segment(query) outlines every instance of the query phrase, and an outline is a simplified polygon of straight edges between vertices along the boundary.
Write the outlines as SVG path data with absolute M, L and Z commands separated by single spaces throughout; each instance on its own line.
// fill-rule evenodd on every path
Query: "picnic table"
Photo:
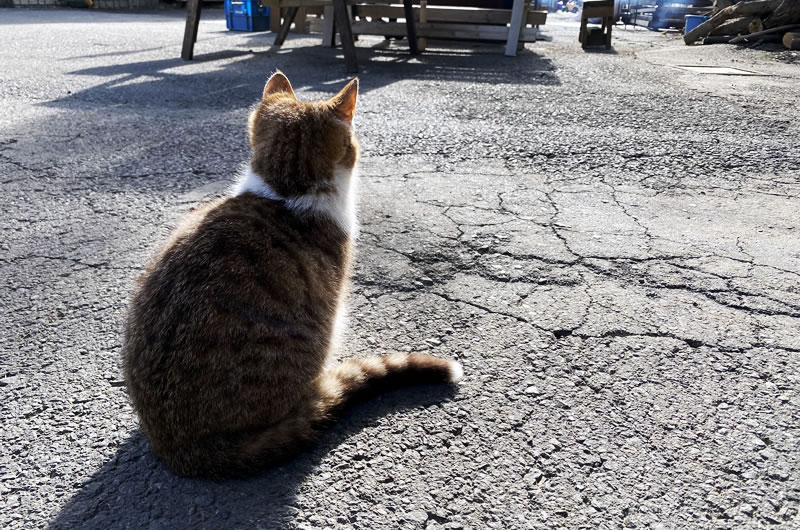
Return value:
M 324 19 L 323 41 L 326 45 L 334 46 L 336 33 L 340 36 L 345 58 L 346 69 L 348 73 L 358 72 L 358 64 L 353 36 L 361 34 L 406 37 L 408 41 L 410 54 L 419 54 L 426 38 L 492 40 L 505 42 L 505 55 L 514 56 L 522 43 L 535 41 L 538 34 L 537 26 L 545 23 L 547 12 L 529 8 L 532 0 L 514 0 L 511 9 L 472 7 L 464 7 L 461 2 L 434 0 L 358 0 L 262 0 L 262 3 L 270 7 L 272 16 L 284 16 L 275 40 L 275 45 L 282 45 L 300 9 L 309 8 L 323 8 Z M 202 0 L 188 0 L 187 15 L 181 58 L 191 61 L 197 36 Z M 405 23 L 395 22 L 402 17 Z

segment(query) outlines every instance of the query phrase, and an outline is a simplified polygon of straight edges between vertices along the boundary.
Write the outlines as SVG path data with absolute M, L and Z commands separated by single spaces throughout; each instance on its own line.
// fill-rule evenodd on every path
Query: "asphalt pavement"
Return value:
M 679 36 L 618 26 L 612 52 L 582 52 L 573 17 L 551 16 L 542 40 L 509 59 L 498 44 L 432 43 L 425 55 L 410 57 L 403 42 L 363 36 L 356 44 L 362 68 L 356 126 L 361 138 L 360 235 L 345 350 L 347 357 L 418 350 L 462 361 L 466 376 L 459 388 L 425 387 L 393 392 L 352 409 L 306 455 L 247 480 L 218 482 L 177 478 L 154 458 L 132 412 L 120 372 L 121 323 L 134 279 L 171 226 L 197 201 L 224 194 L 248 155 L 245 121 L 269 74 L 279 67 L 291 78 L 299 98 L 329 97 L 347 81 L 341 51 L 320 46 L 318 36 L 291 35 L 282 49 L 271 48 L 272 34 L 227 33 L 221 9 L 204 11 L 193 63 L 180 60 L 183 12 L 117 13 L 77 10 L 1 9 L 0 14 L 0 307 L 0 528 L 109 529 L 438 528 L 797 528 L 800 524 L 800 148 L 800 67 L 790 54 L 727 46 L 686 48 Z M 739 75 L 723 75 L 685 66 L 739 68 Z

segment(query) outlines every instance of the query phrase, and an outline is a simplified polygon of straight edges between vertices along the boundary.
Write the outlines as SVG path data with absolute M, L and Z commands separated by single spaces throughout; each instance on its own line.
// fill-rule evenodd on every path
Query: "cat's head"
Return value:
M 258 175 L 279 195 L 287 198 L 334 191 L 334 179 L 344 172 L 349 174 L 356 165 L 360 149 L 352 125 L 357 99 L 358 79 L 353 79 L 337 94 L 328 100 L 308 102 L 298 101 L 287 77 L 279 70 L 266 82 L 262 99 L 249 116 L 249 135 L 252 151 L 251 169 Z

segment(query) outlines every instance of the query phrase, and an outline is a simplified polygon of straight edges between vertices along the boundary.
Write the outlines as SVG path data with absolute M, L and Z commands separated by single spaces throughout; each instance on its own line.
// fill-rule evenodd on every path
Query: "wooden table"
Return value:
M 527 23 L 539 24 L 529 16 L 543 14 L 540 23 L 544 23 L 546 12 L 529 12 L 530 0 L 514 0 L 508 26 L 487 26 L 463 24 L 457 25 L 422 22 L 422 30 L 418 31 L 414 13 L 413 0 L 402 0 L 405 23 L 405 36 L 408 40 L 410 53 L 414 55 L 419 54 L 418 37 L 446 38 L 450 33 L 468 35 L 473 35 L 477 38 L 501 38 L 506 41 L 505 56 L 515 56 L 522 40 L 521 35 L 536 30 L 526 29 Z M 286 9 L 286 14 L 275 40 L 276 47 L 282 45 L 300 8 L 307 7 L 332 6 L 333 10 L 334 28 L 329 38 L 335 41 L 335 33 L 339 32 L 344 53 L 347 73 L 358 73 L 358 64 L 348 3 L 369 4 L 390 4 L 392 0 L 271 0 L 266 3 L 274 7 L 271 16 L 280 16 L 281 10 Z M 185 60 L 192 60 L 202 5 L 202 0 L 189 0 L 187 7 L 187 16 L 181 57 Z
M 277 17 L 283 8 L 289 8 L 274 43 L 276 46 L 281 46 L 285 40 L 300 7 L 325 5 L 333 2 L 335 26 L 340 35 L 345 57 L 346 69 L 348 73 L 358 73 L 358 66 L 350 18 L 347 8 L 347 0 L 278 0 Z M 193 60 L 193 49 L 197 39 L 198 28 L 202 6 L 202 0 L 189 0 L 187 7 L 187 16 L 181 58 L 187 60 Z M 407 36 L 411 54 L 419 54 L 412 5 L 412 0 L 403 0 L 406 17 Z
M 347 0 L 332 0 L 333 4 L 334 31 L 330 36 L 331 41 L 327 44 L 333 46 L 335 42 L 335 32 L 339 33 L 345 57 L 346 69 L 347 73 L 358 73 L 358 65 L 350 16 L 347 7 Z M 274 42 L 275 46 L 281 46 L 287 37 L 290 28 L 297 14 L 300 5 L 296 6 L 292 4 L 307 4 L 307 0 L 280 0 L 280 7 L 289 7 L 288 11 L 280 30 Z M 410 53 L 414 55 L 419 54 L 412 0 L 403 0 L 406 35 L 408 40 Z M 315 5 L 320 5 L 318 1 Z

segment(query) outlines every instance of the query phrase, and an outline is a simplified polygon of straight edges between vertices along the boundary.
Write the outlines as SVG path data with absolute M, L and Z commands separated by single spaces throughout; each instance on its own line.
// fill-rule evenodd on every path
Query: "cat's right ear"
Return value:
M 334 111 L 338 118 L 347 123 L 352 124 L 356 106 L 359 84 L 358 78 L 354 78 L 335 96 L 329 101 L 333 104 Z
M 272 94 L 279 93 L 287 93 L 296 99 L 296 98 L 291 85 L 287 77 L 278 69 L 270 78 L 267 82 L 264 88 L 263 95 L 264 98 Z

